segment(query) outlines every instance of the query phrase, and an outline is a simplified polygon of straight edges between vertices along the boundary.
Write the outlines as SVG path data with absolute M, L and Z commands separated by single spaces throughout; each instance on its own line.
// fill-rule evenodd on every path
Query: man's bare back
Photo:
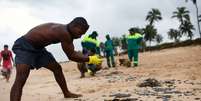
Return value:
M 44 47 L 51 44 L 58 43 L 64 41 L 72 42 L 72 40 L 69 35 L 69 31 L 68 33 L 67 28 L 66 26 L 68 25 L 64 25 L 55 23 L 45 23 L 47 24 L 42 24 L 38 26 L 37 26 L 32 29 L 25 35 L 24 34 L 25 39 L 27 39 L 33 46 L 38 47 Z
M 74 51 L 73 39 L 76 39 L 81 37 L 86 32 L 88 28 L 78 28 L 83 26 L 77 26 L 77 29 L 73 24 L 69 24 L 63 25 L 65 24 L 51 23 L 46 23 L 37 26 L 31 29 L 24 37 L 31 45 L 38 49 L 43 48 L 51 44 L 60 43 L 61 43 L 62 48 L 63 50 L 70 60 L 76 61 L 78 62 L 82 61 L 86 62 L 89 60 L 88 58 L 81 55 L 78 55 L 77 52 Z

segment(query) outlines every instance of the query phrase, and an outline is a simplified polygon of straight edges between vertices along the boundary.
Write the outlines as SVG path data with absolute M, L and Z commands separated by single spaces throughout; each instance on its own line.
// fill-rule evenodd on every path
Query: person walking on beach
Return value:
M 129 30 L 129 34 L 127 38 L 128 48 L 128 56 L 131 63 L 132 63 L 134 57 L 134 63 L 133 64 L 134 66 L 138 66 L 138 55 L 139 45 L 142 40 L 142 35 L 136 31 L 132 28 L 130 29 Z
M 12 52 L 8 49 L 8 45 L 4 45 L 4 51 L 3 49 L 0 53 L 0 65 L 1 67 L 1 62 L 3 59 L 2 65 L 3 63 L 2 67 L 3 67 L 1 71 L 2 73 L 2 74 L 8 83 L 10 78 L 12 67 L 13 66 L 12 63 L 12 61 L 14 65 L 13 55 L 12 57 Z

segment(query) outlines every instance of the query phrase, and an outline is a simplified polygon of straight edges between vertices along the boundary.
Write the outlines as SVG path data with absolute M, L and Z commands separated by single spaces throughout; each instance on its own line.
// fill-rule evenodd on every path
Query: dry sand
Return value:
M 80 75 L 74 62 L 64 63 L 62 65 L 63 69 L 66 79 L 70 91 L 78 93 L 83 94 L 83 97 L 75 99 L 64 99 L 61 91 L 59 87 L 54 79 L 53 74 L 49 71 L 45 69 L 36 70 L 32 70 L 28 79 L 25 85 L 23 92 L 22 101 L 113 101 L 150 101 L 201 101 L 201 46 L 190 46 L 188 47 L 184 47 L 168 49 L 157 51 L 141 53 L 139 54 L 140 60 L 140 65 L 136 68 L 131 67 L 129 68 L 118 65 L 116 69 L 113 68 L 109 69 L 104 69 L 98 72 L 95 77 L 90 77 L 88 74 L 86 78 L 80 79 L 79 77 Z M 15 74 L 15 70 L 14 69 L 11 79 L 10 83 L 8 83 L 0 77 L 0 101 L 9 101 L 9 95 L 10 89 L 13 83 Z M 159 81 L 161 83 L 161 87 L 138 87 L 138 85 L 148 78 L 152 78 Z M 103 67 L 106 67 L 105 62 Z M 123 56 L 126 58 L 128 56 Z

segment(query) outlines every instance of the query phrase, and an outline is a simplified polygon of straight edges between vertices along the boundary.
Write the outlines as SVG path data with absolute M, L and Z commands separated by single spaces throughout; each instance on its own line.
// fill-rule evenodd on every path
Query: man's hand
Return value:
M 92 55 L 94 56 L 89 56 L 89 62 L 87 63 L 91 64 L 95 64 L 97 65 L 101 64 L 102 60 L 103 59 L 100 59 L 98 55 Z

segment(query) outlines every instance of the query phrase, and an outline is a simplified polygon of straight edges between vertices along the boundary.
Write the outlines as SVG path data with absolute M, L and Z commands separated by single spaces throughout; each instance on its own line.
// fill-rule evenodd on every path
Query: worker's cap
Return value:
M 93 31 L 91 35 L 95 36 L 99 36 L 98 35 L 97 31 Z

